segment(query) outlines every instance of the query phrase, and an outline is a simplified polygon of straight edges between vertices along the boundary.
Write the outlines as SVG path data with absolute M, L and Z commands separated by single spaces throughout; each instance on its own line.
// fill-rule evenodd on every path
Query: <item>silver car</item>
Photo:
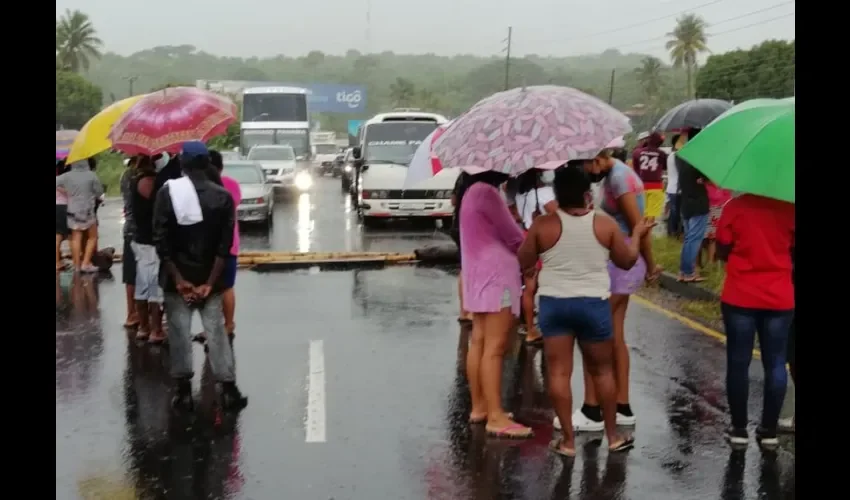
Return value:
M 237 217 L 240 222 L 260 222 L 270 225 L 272 221 L 274 199 L 271 185 L 266 180 L 264 173 L 259 163 L 244 160 L 230 161 L 225 160 L 223 174 L 235 180 L 239 183 L 242 197 L 241 202 L 237 208 Z

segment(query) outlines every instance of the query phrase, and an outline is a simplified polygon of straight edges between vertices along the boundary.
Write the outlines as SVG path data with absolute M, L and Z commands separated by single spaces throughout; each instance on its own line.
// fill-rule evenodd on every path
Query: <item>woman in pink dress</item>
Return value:
M 509 333 L 515 325 L 520 312 L 522 276 L 516 253 L 524 238 L 523 232 L 514 220 L 498 187 L 508 179 L 507 175 L 495 172 L 485 172 L 470 177 L 468 186 L 459 196 L 459 209 L 462 270 L 462 290 L 464 307 L 473 315 L 473 327 L 467 358 L 467 374 L 472 402 L 470 424 L 486 424 L 486 431 L 490 436 L 513 438 L 528 438 L 532 436 L 531 429 L 515 422 L 502 406 L 501 395 L 502 361 L 508 345 Z

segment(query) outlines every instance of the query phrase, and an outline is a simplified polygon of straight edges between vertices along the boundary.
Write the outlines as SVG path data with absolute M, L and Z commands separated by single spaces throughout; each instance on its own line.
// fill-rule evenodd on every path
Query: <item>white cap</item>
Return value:
M 645 131 L 638 134 L 637 139 L 638 141 L 643 140 L 649 137 L 650 133 L 651 132 Z
M 125 167 L 129 165 L 130 159 L 131 158 L 126 158 L 123 160 L 123 164 Z

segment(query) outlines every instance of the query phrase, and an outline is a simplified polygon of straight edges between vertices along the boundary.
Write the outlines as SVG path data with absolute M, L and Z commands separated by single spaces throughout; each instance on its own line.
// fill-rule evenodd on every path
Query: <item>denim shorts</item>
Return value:
M 538 320 L 541 333 L 544 338 L 549 338 L 564 335 L 574 335 L 579 342 L 597 342 L 609 340 L 613 337 L 612 321 L 610 305 L 608 299 L 589 297 L 560 298 L 540 295 Z
M 234 287 L 236 278 L 238 259 L 237 257 L 230 255 L 225 261 L 225 266 L 223 272 L 224 285 L 225 289 L 229 289 Z

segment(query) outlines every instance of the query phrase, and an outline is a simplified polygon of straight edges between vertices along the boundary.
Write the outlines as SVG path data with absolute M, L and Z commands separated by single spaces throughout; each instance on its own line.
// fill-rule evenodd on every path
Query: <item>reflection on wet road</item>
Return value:
M 57 281 L 56 413 L 57 417 L 57 498 L 276 499 L 447 499 L 719 499 L 794 498 L 794 438 L 784 438 L 777 456 L 762 455 L 754 446 L 740 454 L 731 454 L 722 437 L 727 412 L 723 387 L 724 350 L 716 341 L 635 302 L 626 321 L 632 352 L 632 406 L 639 420 L 636 431 L 637 447 L 627 456 L 610 456 L 594 436 L 579 438 L 580 453 L 574 460 L 562 460 L 547 451 L 552 415 L 543 393 L 538 354 L 532 359 L 523 349 L 506 362 L 506 395 L 519 419 L 533 426 L 538 437 L 528 442 L 501 442 L 486 438 L 466 424 L 469 402 L 463 377 L 459 375 L 456 282 L 449 270 L 402 267 L 381 270 L 273 273 L 240 272 L 237 281 L 237 371 L 240 385 L 250 397 L 250 405 L 237 417 L 217 412 L 211 403 L 214 390 L 201 348 L 196 348 L 196 415 L 192 421 L 181 421 L 169 412 L 168 349 L 135 346 L 123 329 L 124 295 L 120 277 L 74 280 L 63 274 Z M 277 203 L 273 229 L 266 235 L 254 228 L 243 232 L 243 249 L 406 251 L 443 238 L 431 228 L 376 231 L 363 235 L 335 181 L 321 179 L 315 192 Z M 750 415 L 756 417 L 760 399 L 761 368 L 753 365 Z M 102 231 L 118 247 L 119 216 L 102 218 Z M 572 382 L 578 399 L 582 393 L 579 375 Z

